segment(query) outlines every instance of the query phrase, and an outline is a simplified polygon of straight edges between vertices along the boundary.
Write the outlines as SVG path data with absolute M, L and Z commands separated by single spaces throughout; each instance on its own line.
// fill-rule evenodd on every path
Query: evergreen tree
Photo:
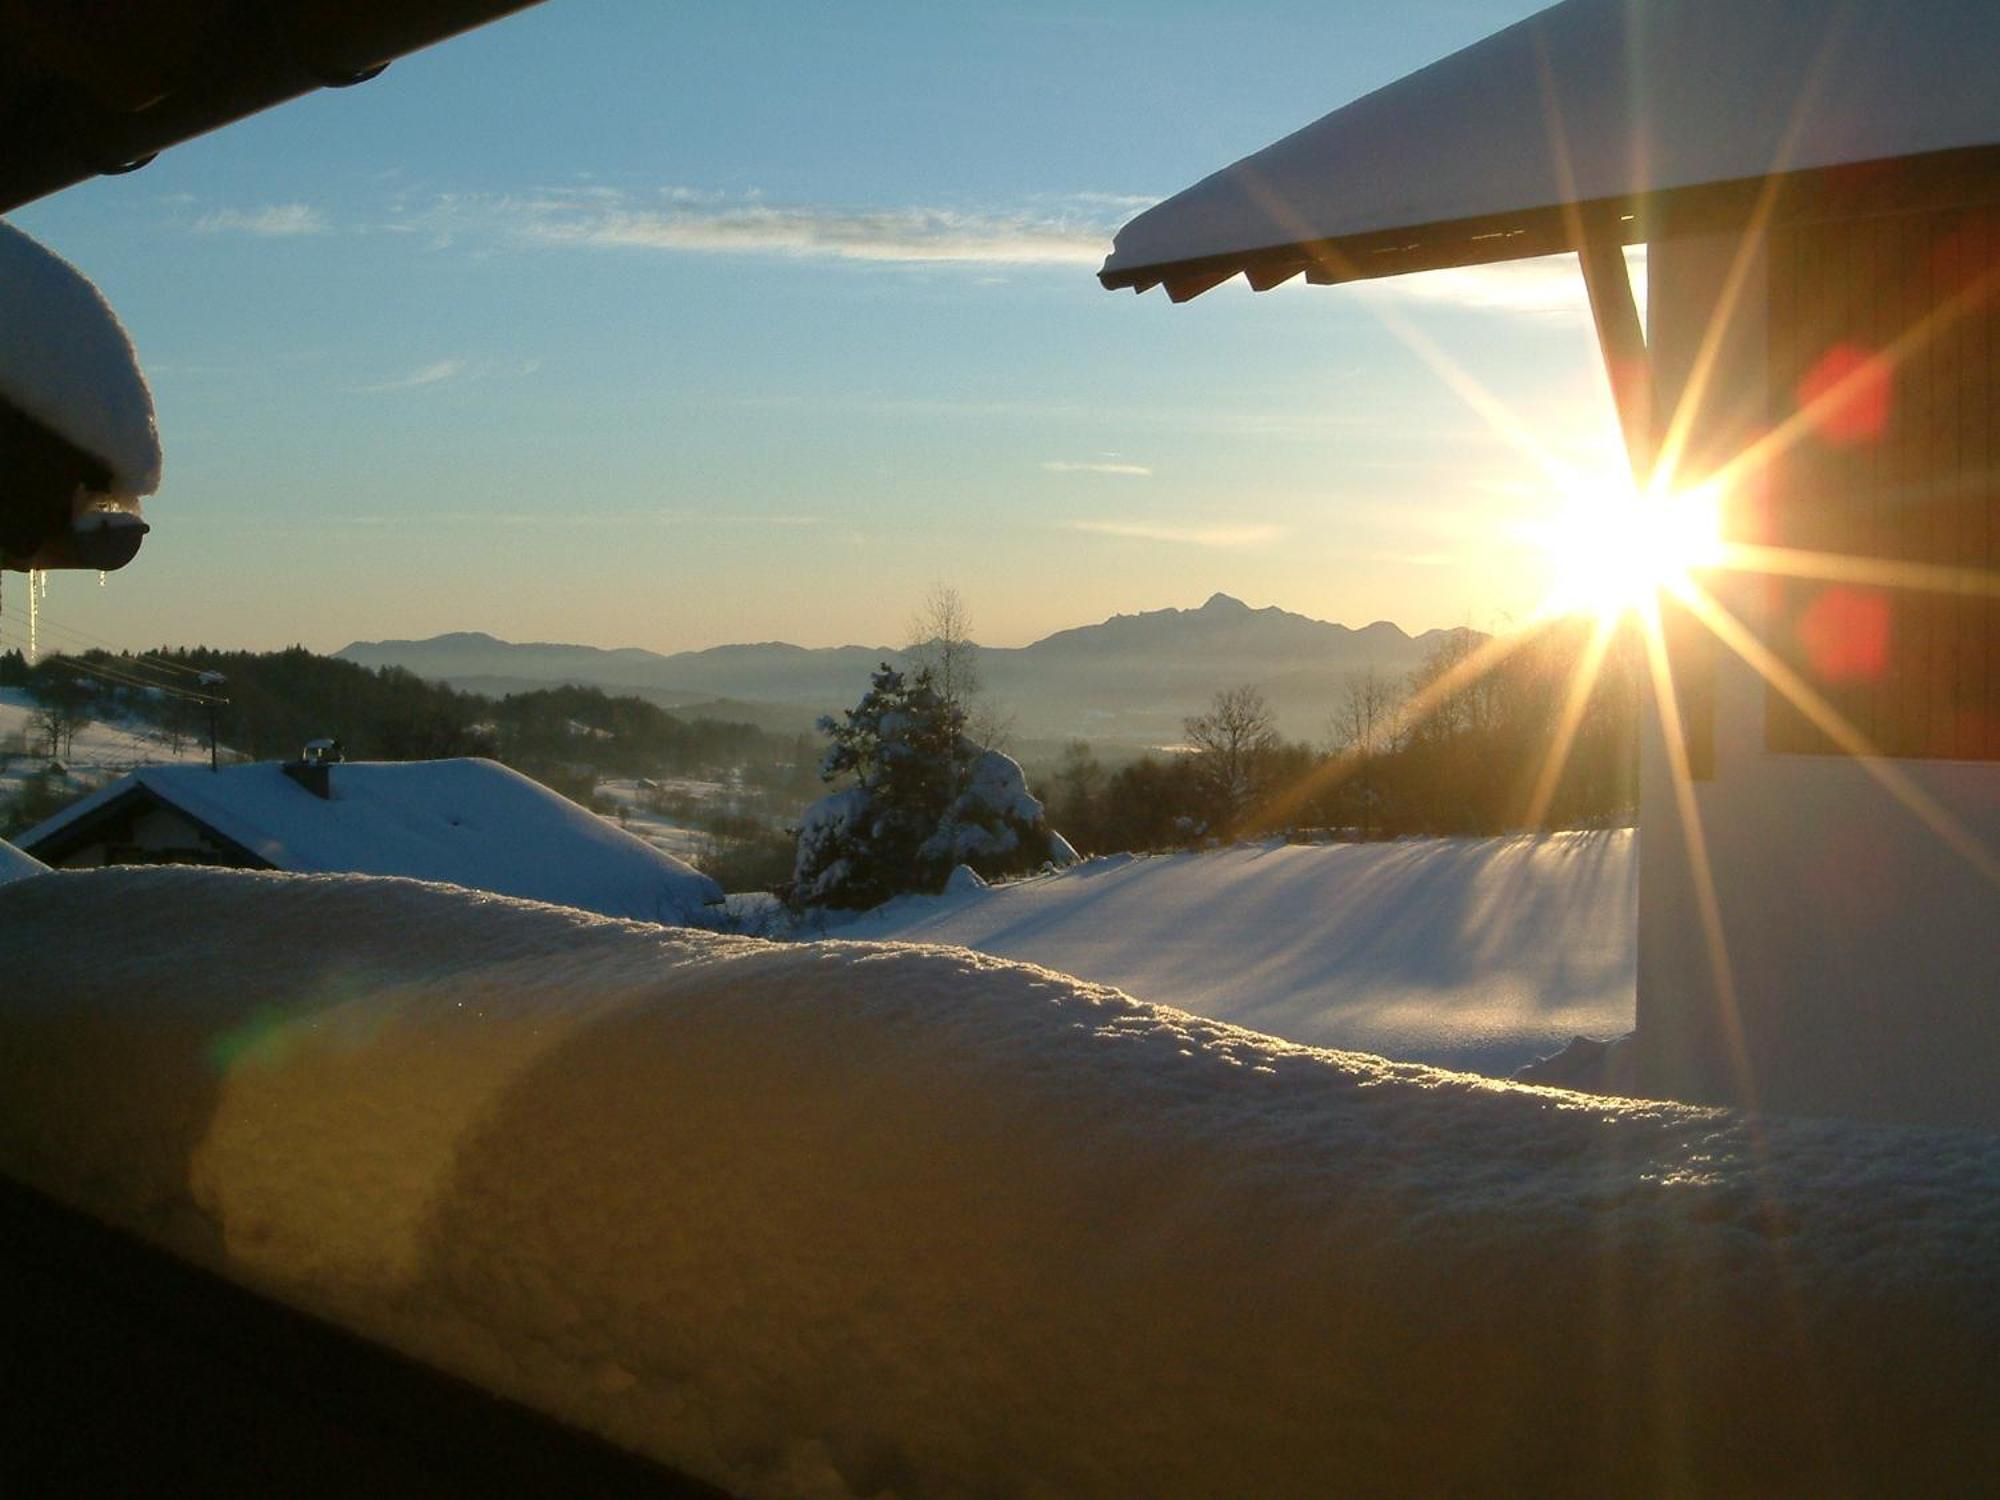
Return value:
M 852 783 L 814 802 L 802 819 L 789 898 L 793 906 L 865 909 L 903 891 L 938 888 L 958 864 L 969 864 L 984 877 L 1032 868 L 1048 858 L 1053 846 L 1039 803 L 1029 794 L 1019 766 L 1003 753 L 978 746 L 965 735 L 965 708 L 938 691 L 928 668 L 907 675 L 884 663 L 872 675 L 870 688 L 855 708 L 819 722 L 830 743 L 820 766 L 823 781 Z

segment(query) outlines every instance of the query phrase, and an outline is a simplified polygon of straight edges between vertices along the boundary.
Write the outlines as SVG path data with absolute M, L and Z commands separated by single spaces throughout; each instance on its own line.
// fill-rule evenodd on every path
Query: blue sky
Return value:
M 58 575 L 48 615 L 113 642 L 315 646 L 457 629 L 668 650 L 749 639 L 891 643 L 933 581 L 960 588 L 982 639 L 1006 645 L 1119 611 L 1198 603 L 1215 589 L 1356 625 L 1387 617 L 1414 629 L 1525 614 L 1547 580 L 1520 531 L 1560 498 L 1388 325 L 1416 330 L 1522 414 L 1540 439 L 1587 468 L 1616 469 L 1616 441 L 1573 269 L 1539 264 L 1360 289 L 1219 290 L 1187 306 L 1100 291 L 1092 274 L 1117 224 L 1141 207 L 1351 99 L 1537 8 L 1519 0 L 1185 6 L 667 5 L 626 0 L 557 0 L 397 64 L 368 86 L 316 95 L 167 153 L 140 174 L 83 185 L 12 216 L 99 281 L 131 330 L 156 392 L 168 466 L 145 552 L 109 585 Z

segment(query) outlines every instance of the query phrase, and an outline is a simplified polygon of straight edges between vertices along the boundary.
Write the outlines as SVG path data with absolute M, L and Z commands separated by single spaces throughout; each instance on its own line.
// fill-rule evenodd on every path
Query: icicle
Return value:
M 28 664 L 32 666 L 38 662 L 38 606 L 41 577 L 39 570 L 30 570 L 28 578 Z

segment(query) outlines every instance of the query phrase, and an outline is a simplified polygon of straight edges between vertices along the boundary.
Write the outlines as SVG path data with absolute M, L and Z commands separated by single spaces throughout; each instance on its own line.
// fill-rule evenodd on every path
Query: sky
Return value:
M 1118 225 L 1147 205 L 1364 93 L 1534 11 L 1532 0 L 1251 0 L 1247 3 L 664 5 L 654 0 L 555 0 L 407 59 L 363 87 L 318 93 L 169 151 L 140 173 L 82 184 L 10 217 L 98 281 L 131 333 L 155 393 L 167 463 L 145 550 L 122 574 L 54 576 L 46 617 L 115 645 L 311 646 L 456 631 L 670 651 L 744 640 L 895 644 L 935 583 L 959 589 L 979 640 L 1005 646 L 1125 611 L 1198 604 L 1214 591 L 1350 624 L 1498 626 L 1531 612 L 1549 578 L 1529 533 L 1563 498 L 1412 346 L 1441 350 L 1582 472 L 1617 472 L 1617 437 L 1577 274 L 1567 260 L 1257 295 L 1237 281 L 1186 305 L 1102 290 L 1093 276 Z

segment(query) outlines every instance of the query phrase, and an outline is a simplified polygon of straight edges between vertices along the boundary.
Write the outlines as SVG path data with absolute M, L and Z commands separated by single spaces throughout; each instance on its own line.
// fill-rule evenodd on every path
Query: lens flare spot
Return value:
M 1822 680 L 1830 683 L 1875 681 L 1882 677 L 1888 666 L 1892 636 L 1892 619 L 1888 599 L 1879 591 L 1836 585 L 1821 592 L 1806 609 L 1798 623 L 1798 637 L 1813 671 Z
M 1887 360 L 1860 345 L 1844 343 L 1834 346 L 1816 362 L 1799 383 L 1796 394 L 1800 408 L 1807 414 L 1815 432 L 1825 441 L 1842 447 L 1880 440 L 1888 427 L 1894 403 L 1893 371 Z

